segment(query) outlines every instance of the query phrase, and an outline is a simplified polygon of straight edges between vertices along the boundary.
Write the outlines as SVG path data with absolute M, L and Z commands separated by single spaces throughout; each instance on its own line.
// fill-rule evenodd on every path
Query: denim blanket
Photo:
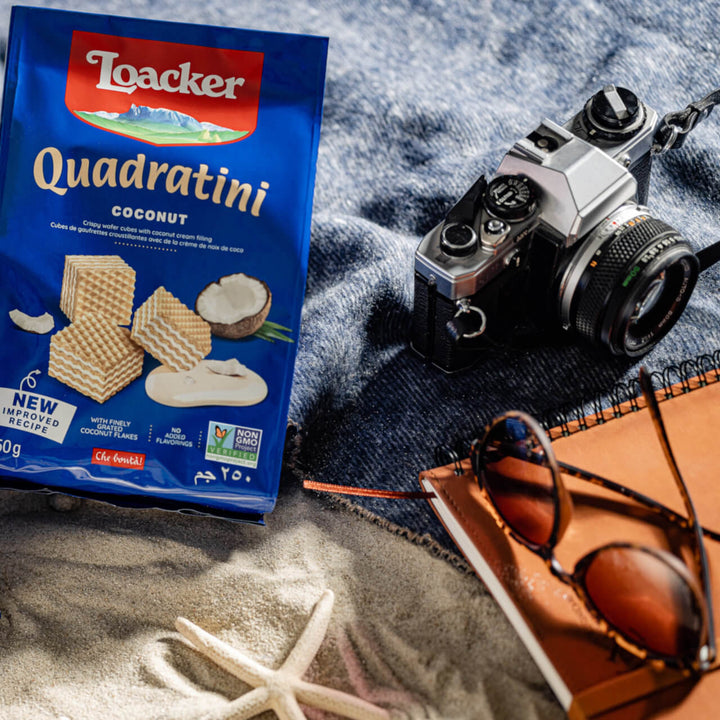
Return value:
M 355 0 L 242 0 L 216 0 L 34 1 L 35 5 L 329 36 L 330 40 L 323 125 L 318 160 L 307 293 L 290 412 L 295 434 L 288 449 L 286 483 L 304 478 L 388 489 L 415 490 L 419 471 L 433 465 L 436 446 L 474 437 L 495 414 L 515 407 L 543 417 L 560 407 L 578 407 L 594 397 L 607 397 L 616 383 L 635 377 L 639 363 L 601 355 L 570 337 L 543 341 L 522 350 L 498 347 L 485 351 L 474 369 L 452 377 L 428 366 L 407 346 L 413 309 L 413 261 L 418 243 L 481 173 L 492 174 L 506 151 L 545 117 L 563 123 L 606 83 L 629 87 L 661 115 L 682 108 L 720 85 L 717 33 L 720 11 L 714 3 L 678 3 L 673 0 L 480 0 L 396 0 L 390 3 Z M 698 250 L 717 240 L 720 205 L 720 111 L 697 128 L 681 149 L 665 154 L 654 163 L 648 203 L 653 214 L 678 228 Z M 720 349 L 720 266 L 703 273 L 689 306 L 673 330 L 642 362 L 653 371 Z M 452 547 L 426 502 L 371 500 L 354 501 L 359 509 L 413 535 L 425 535 Z M 10 2 L 1 2 L 0 17 L 7 24 Z
M 661 115 L 682 108 L 720 85 L 716 30 L 719 10 L 711 3 L 561 1 L 504 2 L 414 2 L 342 4 L 342 10 L 326 3 L 308 29 L 330 34 L 331 42 L 303 334 L 296 372 L 291 417 L 300 427 L 299 471 L 317 480 L 391 489 L 416 490 L 418 471 L 434 465 L 434 448 L 474 437 L 495 414 L 518 408 L 547 419 L 557 408 L 578 408 L 597 398 L 604 404 L 615 386 L 636 377 L 640 363 L 601 355 L 570 337 L 518 350 L 497 347 L 483 353 L 477 367 L 450 377 L 424 364 L 407 346 L 413 307 L 413 264 L 416 245 L 481 173 L 492 174 L 506 151 L 546 116 L 562 124 L 607 82 L 630 88 Z M 720 240 L 720 116 L 718 112 L 693 131 L 682 148 L 662 155 L 654 163 L 648 203 L 652 213 L 681 231 L 696 249 Z M 640 362 L 653 372 L 720 349 L 720 266 L 702 274 L 689 306 L 669 335 Z M 416 534 L 427 534 L 450 547 L 441 527 L 423 501 L 355 500 L 371 513 Z

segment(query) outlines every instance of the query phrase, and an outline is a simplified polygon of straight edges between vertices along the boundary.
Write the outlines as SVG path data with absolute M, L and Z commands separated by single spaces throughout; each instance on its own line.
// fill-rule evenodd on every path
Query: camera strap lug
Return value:
M 669 150 L 681 147 L 687 135 L 691 131 L 702 121 L 708 117 L 715 105 L 720 104 L 720 88 L 710 93 L 701 100 L 691 103 L 682 111 L 671 112 L 665 115 L 656 131 L 652 148 L 653 154 L 662 154 Z
M 458 309 L 452 320 L 447 323 L 447 329 L 452 338 L 455 342 L 466 341 L 470 341 L 478 338 L 485 332 L 487 321 L 487 317 L 482 309 L 470 304 L 469 298 L 462 298 L 456 301 L 456 306 Z

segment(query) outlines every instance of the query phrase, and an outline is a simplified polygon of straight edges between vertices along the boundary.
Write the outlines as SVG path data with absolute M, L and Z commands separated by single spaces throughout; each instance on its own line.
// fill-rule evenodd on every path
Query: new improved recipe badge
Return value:
M 0 387 L 0 427 L 19 430 L 50 439 L 59 444 L 63 443 L 77 408 L 73 405 L 32 391 L 36 386 L 36 376 L 41 371 L 35 370 L 27 375 L 21 383 L 19 389 Z
M 257 468 L 262 435 L 262 430 L 258 429 L 233 425 L 211 421 L 208 428 L 208 434 L 206 446 L 205 459 L 251 468 Z

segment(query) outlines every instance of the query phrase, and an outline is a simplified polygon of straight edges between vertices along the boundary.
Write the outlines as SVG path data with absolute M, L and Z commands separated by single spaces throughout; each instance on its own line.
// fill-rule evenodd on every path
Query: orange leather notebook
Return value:
M 714 670 L 698 678 L 661 668 L 658 664 L 644 662 L 621 650 L 605 635 L 571 589 L 553 577 L 541 559 L 509 537 L 496 525 L 475 482 L 468 460 L 459 465 L 449 465 L 420 473 L 421 487 L 437 496 L 429 501 L 456 544 L 502 608 L 528 648 L 570 718 L 602 718 L 606 720 L 637 720 L 641 718 L 712 718 L 720 714 L 720 671 Z M 633 488 L 684 514 L 682 502 L 643 400 L 633 401 L 549 431 L 558 459 Z M 657 392 L 672 447 L 695 504 L 701 525 L 720 532 L 720 375 L 716 372 Z M 661 517 L 629 499 L 603 488 L 563 475 L 574 504 L 573 518 L 555 552 L 565 568 L 571 570 L 583 554 L 612 541 L 628 541 L 666 549 L 681 556 L 696 573 L 686 532 L 665 522 Z M 720 627 L 720 543 L 705 538 L 713 590 L 716 622 Z

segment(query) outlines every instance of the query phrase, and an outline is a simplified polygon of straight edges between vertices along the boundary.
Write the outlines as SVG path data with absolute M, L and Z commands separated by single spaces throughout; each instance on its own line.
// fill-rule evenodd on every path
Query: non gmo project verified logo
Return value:
M 262 430 L 210 421 L 208 429 L 208 435 L 206 447 L 205 459 L 251 468 L 257 468 L 262 435 Z

